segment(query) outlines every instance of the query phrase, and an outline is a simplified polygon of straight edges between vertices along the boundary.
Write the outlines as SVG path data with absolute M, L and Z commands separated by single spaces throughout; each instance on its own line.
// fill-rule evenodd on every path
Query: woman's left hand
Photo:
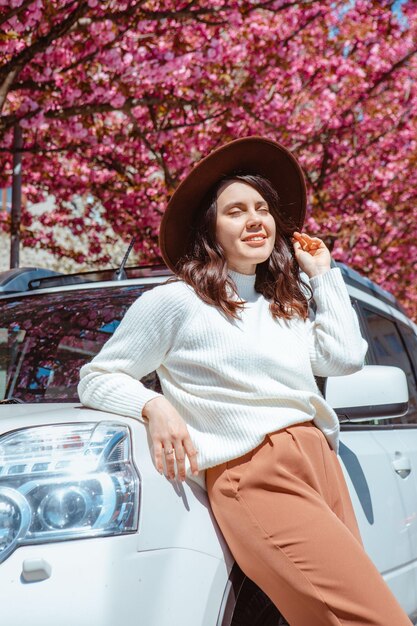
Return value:
M 324 273 L 330 269 L 331 257 L 330 252 L 322 240 L 317 237 L 311 237 L 305 233 L 295 231 L 291 240 L 293 244 L 296 259 L 300 267 L 310 278 L 318 274 Z

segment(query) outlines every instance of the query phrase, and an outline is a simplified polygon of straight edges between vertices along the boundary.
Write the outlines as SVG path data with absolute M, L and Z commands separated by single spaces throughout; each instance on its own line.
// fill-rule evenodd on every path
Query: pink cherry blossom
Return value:
M 222 143 L 246 135 L 259 134 L 279 141 L 292 150 L 304 169 L 309 190 L 305 231 L 333 243 L 332 258 L 345 262 L 395 294 L 417 322 L 416 256 L 417 222 L 416 116 L 417 98 L 416 69 L 417 3 L 407 2 L 401 8 L 406 24 L 392 11 L 391 2 L 357 0 L 344 11 L 339 8 L 347 3 L 233 0 L 196 1 L 153 0 L 135 5 L 127 0 L 51 1 L 0 0 L 0 14 L 7 37 L 2 40 L 0 75 L 1 186 L 11 185 L 13 126 L 19 120 L 24 134 L 23 172 L 25 197 L 34 202 L 51 193 L 57 198 L 54 211 L 41 216 L 42 234 L 32 232 L 32 215 L 25 209 L 22 219 L 22 245 L 43 247 L 86 265 L 92 257 L 99 266 L 110 262 L 101 247 L 108 239 L 105 222 L 96 219 L 98 206 L 105 221 L 128 243 L 133 233 L 138 234 L 135 253 L 142 262 L 159 262 L 158 235 L 160 219 L 169 196 L 195 162 Z M 89 251 L 67 249 L 55 238 L 56 223 L 74 233 L 87 228 L 91 234 Z M 82 219 L 73 213 L 73 197 L 84 198 Z M 9 217 L 0 213 L 0 227 L 9 230 Z M 18 62 L 24 52 L 25 63 Z

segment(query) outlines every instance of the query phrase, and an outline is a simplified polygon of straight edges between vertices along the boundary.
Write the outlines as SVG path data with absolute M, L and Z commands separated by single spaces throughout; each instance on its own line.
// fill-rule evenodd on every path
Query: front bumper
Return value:
M 216 626 L 218 616 L 228 577 L 225 561 L 199 551 L 185 548 L 168 548 L 137 552 L 137 535 L 127 536 L 89 539 L 20 547 L 0 566 L 0 590 L 7 591 L 1 599 L 1 623 L 5 626 L 88 626 L 171 626 L 176 623 L 186 626 Z M 26 582 L 21 574 L 24 559 L 43 559 L 51 566 L 51 577 L 37 582 Z

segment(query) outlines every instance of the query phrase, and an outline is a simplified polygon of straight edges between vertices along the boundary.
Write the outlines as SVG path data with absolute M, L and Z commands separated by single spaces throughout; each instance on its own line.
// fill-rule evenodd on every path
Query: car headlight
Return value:
M 120 534 L 136 531 L 138 526 L 139 492 L 140 486 L 139 477 L 132 461 L 129 429 L 124 425 L 112 422 L 55 425 L 27 428 L 0 437 L 0 562 L 7 558 L 15 548 L 21 545 L 80 538 Z

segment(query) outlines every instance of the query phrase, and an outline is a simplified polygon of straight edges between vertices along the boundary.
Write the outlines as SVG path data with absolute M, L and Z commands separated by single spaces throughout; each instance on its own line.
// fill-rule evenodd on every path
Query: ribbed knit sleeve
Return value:
M 318 376 L 331 376 L 351 374 L 362 369 L 366 353 L 368 349 L 368 344 L 361 334 L 359 323 L 356 312 L 352 305 L 340 268 L 334 267 L 325 272 L 309 279 L 316 305 L 316 314 L 314 320 L 306 320 L 309 339 L 309 352 L 313 373 Z
M 80 380 L 78 386 L 78 392 L 81 403 L 89 407 L 137 418 L 143 422 L 142 409 L 146 402 L 155 397 L 162 395 L 144 386 L 140 379 L 156 369 L 163 361 L 165 356 L 173 345 L 187 312 L 187 299 L 186 286 L 176 283 L 172 283 L 155 287 L 141 295 L 128 309 L 116 330 L 97 355 L 80 369 Z

